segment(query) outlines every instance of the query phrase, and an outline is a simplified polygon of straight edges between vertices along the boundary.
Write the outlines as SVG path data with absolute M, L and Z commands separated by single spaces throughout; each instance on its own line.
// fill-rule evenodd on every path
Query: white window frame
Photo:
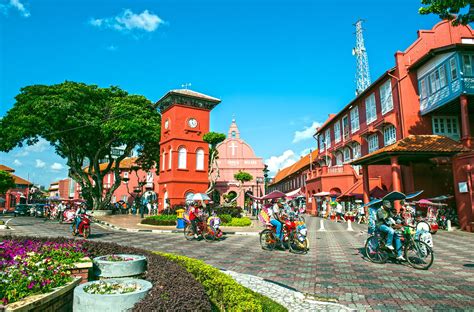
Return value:
M 373 122 L 377 119 L 376 106 L 375 93 L 370 94 L 365 100 L 366 114 L 366 124 L 368 125 Z
M 341 131 L 340 122 L 339 120 L 335 122 L 334 127 L 334 131 L 335 143 L 339 143 L 341 140 Z
M 381 102 L 382 114 L 384 114 L 392 110 L 393 108 L 393 99 L 391 81 L 390 79 L 384 83 L 380 88 L 380 96 Z
M 357 143 L 359 142 L 354 142 L 352 145 L 353 158 L 354 160 L 357 159 L 361 157 L 361 144 Z
M 172 153 L 173 151 L 171 147 L 169 151 L 168 167 L 169 170 L 172 169 Z
M 420 95 L 420 100 L 422 100 L 428 97 L 429 92 L 428 87 L 428 81 L 427 77 L 423 77 L 420 81 L 420 91 L 419 89 Z
M 395 126 L 390 124 L 390 125 L 384 127 L 383 133 L 384 137 L 384 146 L 387 146 L 396 143 L 396 130 Z
M 447 86 L 446 68 L 445 63 L 434 70 L 429 74 L 430 86 L 430 94 L 433 94 L 437 92 Z
M 342 166 L 343 164 L 343 159 L 344 157 L 342 152 L 338 151 L 336 154 L 336 166 Z
M 349 119 L 348 115 L 346 115 L 342 118 L 341 123 L 342 133 L 342 137 L 344 141 L 348 139 L 350 135 L 350 128 Z
M 330 128 L 328 128 L 325 132 L 325 148 L 327 149 L 331 147 L 331 141 Z
M 457 116 L 438 116 L 434 115 L 436 116 L 432 116 L 432 124 L 433 134 L 446 136 L 455 140 L 460 140 L 460 125 L 459 120 Z M 451 127 L 451 130 L 448 128 Z
M 473 59 L 474 55 L 469 54 L 466 54 L 462 55 L 462 63 L 463 75 L 466 76 L 470 77 L 473 76 L 474 71 L 473 68 Z M 467 66 L 466 60 L 468 60 L 468 64 L 469 63 Z
M 351 129 L 351 133 L 354 133 L 360 129 L 360 125 L 359 114 L 358 106 L 355 106 L 350 112 L 350 119 Z
M 166 161 L 166 153 L 167 152 L 163 151 L 163 158 L 162 167 L 162 171 L 165 171 Z
M 204 150 L 200 148 L 196 152 L 196 170 L 204 170 Z
M 178 169 L 187 169 L 187 149 L 184 147 L 180 147 L 178 151 Z
M 346 146 L 343 150 L 343 162 L 346 163 L 350 162 L 351 160 L 351 150 L 350 148 Z
M 458 69 L 457 66 L 457 62 L 456 57 L 451 57 L 449 61 L 450 69 L 451 81 L 457 80 L 459 77 Z
M 325 144 L 324 135 L 325 134 L 321 133 L 318 135 L 318 139 L 319 149 L 320 153 L 324 152 L 325 148 Z
M 368 153 L 371 153 L 379 149 L 379 144 L 378 135 L 376 134 L 372 134 L 367 138 L 368 146 Z

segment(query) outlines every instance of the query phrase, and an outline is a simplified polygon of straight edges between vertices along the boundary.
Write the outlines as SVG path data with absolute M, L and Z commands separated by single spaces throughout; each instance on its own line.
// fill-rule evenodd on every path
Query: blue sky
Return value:
M 221 98 L 222 102 L 212 113 L 211 129 L 226 133 L 234 113 L 243 138 L 251 144 L 258 155 L 267 160 L 273 170 L 293 162 L 315 145 L 311 127 L 323 122 L 329 113 L 336 112 L 354 98 L 355 60 L 351 53 L 355 40 L 353 23 L 359 18 L 365 18 L 365 39 L 373 81 L 394 63 L 394 52 L 405 49 L 415 40 L 417 29 L 429 29 L 439 21 L 437 16 L 420 16 L 417 12 L 421 2 L 415 0 L 379 1 L 220 0 L 190 0 L 146 1 L 100 0 L 66 1 L 0 0 L 0 117 L 14 104 L 14 97 L 22 86 L 34 84 L 51 84 L 70 80 L 106 86 L 117 85 L 131 93 L 144 95 L 154 102 L 171 89 L 180 88 L 183 83 L 192 83 L 191 89 Z M 45 141 L 37 146 L 0 154 L 0 162 L 15 168 L 18 174 L 35 182 L 46 185 L 56 179 L 66 177 L 65 161 L 54 154 Z

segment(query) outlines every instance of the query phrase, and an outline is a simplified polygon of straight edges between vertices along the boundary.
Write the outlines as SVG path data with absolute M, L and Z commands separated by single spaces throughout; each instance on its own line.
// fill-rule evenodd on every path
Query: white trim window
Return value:
M 351 161 L 351 152 L 349 147 L 346 147 L 343 149 L 344 163 L 347 163 Z
M 341 152 L 337 152 L 336 155 L 336 166 L 342 166 L 343 164 L 343 154 Z
M 396 141 L 396 130 L 395 126 L 391 125 L 389 125 L 383 128 L 385 129 L 383 130 L 384 134 L 384 145 L 387 146 L 395 143 Z
M 466 76 L 470 77 L 473 76 L 473 70 L 472 66 L 474 62 L 474 55 L 468 54 L 466 54 L 462 56 L 463 62 L 463 75 Z
M 196 170 L 204 170 L 204 150 L 202 149 L 198 149 L 196 153 Z
M 388 81 L 381 86 L 380 91 L 381 102 L 382 114 L 384 114 L 392 110 L 393 108 L 393 100 L 392 93 L 391 80 L 389 79 Z
M 419 85 L 420 91 L 420 100 L 421 100 L 425 99 L 428 95 L 428 88 L 427 90 L 428 82 L 428 77 L 425 77 L 421 79 Z
M 321 133 L 318 135 L 319 143 L 319 149 L 320 153 L 324 152 L 325 148 L 325 144 L 324 135 L 325 134 Z
M 359 115 L 358 106 L 356 106 L 350 111 L 351 127 L 351 133 L 354 133 L 359 130 L 360 126 Z
M 432 94 L 447 86 L 446 71 L 445 65 L 443 63 L 443 65 L 439 67 L 429 74 L 430 83 L 431 93 Z
M 162 167 L 162 171 L 165 171 L 166 157 L 166 152 L 163 151 L 163 156 Z
M 354 142 L 352 145 L 353 157 L 354 160 L 360 158 L 361 156 L 361 146 L 358 142 Z
M 375 94 L 373 93 L 365 100 L 366 110 L 366 123 L 367 125 L 376 120 L 377 117 L 376 108 Z
M 457 80 L 458 76 L 457 62 L 455 57 L 452 57 L 449 61 L 450 67 L 451 81 Z
M 331 147 L 331 143 L 330 128 L 325 131 L 325 145 L 326 149 L 330 148 Z
M 349 126 L 349 122 L 348 115 L 345 115 L 342 119 L 341 124 L 342 122 L 342 126 L 343 140 L 345 141 L 349 139 L 349 135 L 350 131 Z
M 168 169 L 172 169 L 172 152 L 173 152 L 172 148 L 170 148 L 169 153 L 168 165 Z
M 433 134 L 446 136 L 451 138 L 455 140 L 460 140 L 460 132 L 458 118 L 455 116 L 433 116 L 432 119 Z
M 372 134 L 374 135 L 370 135 L 367 140 L 368 142 L 368 152 L 371 153 L 379 149 L 378 135 L 376 134 Z
M 178 169 L 186 169 L 187 167 L 187 151 L 185 147 L 180 147 L 178 151 Z
M 338 120 L 334 125 L 334 131 L 335 143 L 337 143 L 341 141 L 341 134 L 340 123 Z

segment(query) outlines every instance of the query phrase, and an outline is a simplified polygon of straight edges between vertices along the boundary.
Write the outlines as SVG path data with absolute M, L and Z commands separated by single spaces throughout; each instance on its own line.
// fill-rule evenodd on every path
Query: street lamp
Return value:
M 262 196 L 261 191 L 259 187 L 259 183 L 264 183 L 264 178 L 260 177 L 257 177 L 256 181 L 257 183 L 257 192 L 256 196 L 258 197 Z
M 268 176 L 269 171 L 268 166 L 269 165 L 265 165 L 263 170 L 264 176 L 264 193 L 267 194 L 267 190 Z

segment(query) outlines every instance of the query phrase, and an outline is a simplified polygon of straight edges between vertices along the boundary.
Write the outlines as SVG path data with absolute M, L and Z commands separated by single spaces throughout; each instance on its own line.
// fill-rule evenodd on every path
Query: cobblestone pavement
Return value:
M 295 255 L 285 251 L 266 252 L 261 249 L 256 236 L 228 236 L 224 241 L 213 243 L 198 241 L 187 242 L 181 234 L 130 233 L 112 230 L 93 225 L 91 239 L 107 241 L 149 249 L 176 253 L 200 259 L 218 268 L 256 276 L 314 296 L 315 301 L 335 301 L 340 304 L 359 310 L 394 311 L 474 311 L 474 234 L 462 232 L 440 232 L 434 236 L 435 263 L 428 271 L 416 270 L 406 265 L 391 263 L 380 265 L 367 262 L 361 252 L 366 238 L 365 227 L 353 223 L 354 232 L 346 232 L 346 225 L 325 221 L 327 232 L 319 232 L 319 218 L 308 218 L 310 249 L 307 255 Z M 8 232 L 19 235 L 50 236 L 69 235 L 69 226 L 47 222 L 40 219 L 21 217 L 13 220 L 10 224 L 14 230 L 0 231 L 0 235 Z

